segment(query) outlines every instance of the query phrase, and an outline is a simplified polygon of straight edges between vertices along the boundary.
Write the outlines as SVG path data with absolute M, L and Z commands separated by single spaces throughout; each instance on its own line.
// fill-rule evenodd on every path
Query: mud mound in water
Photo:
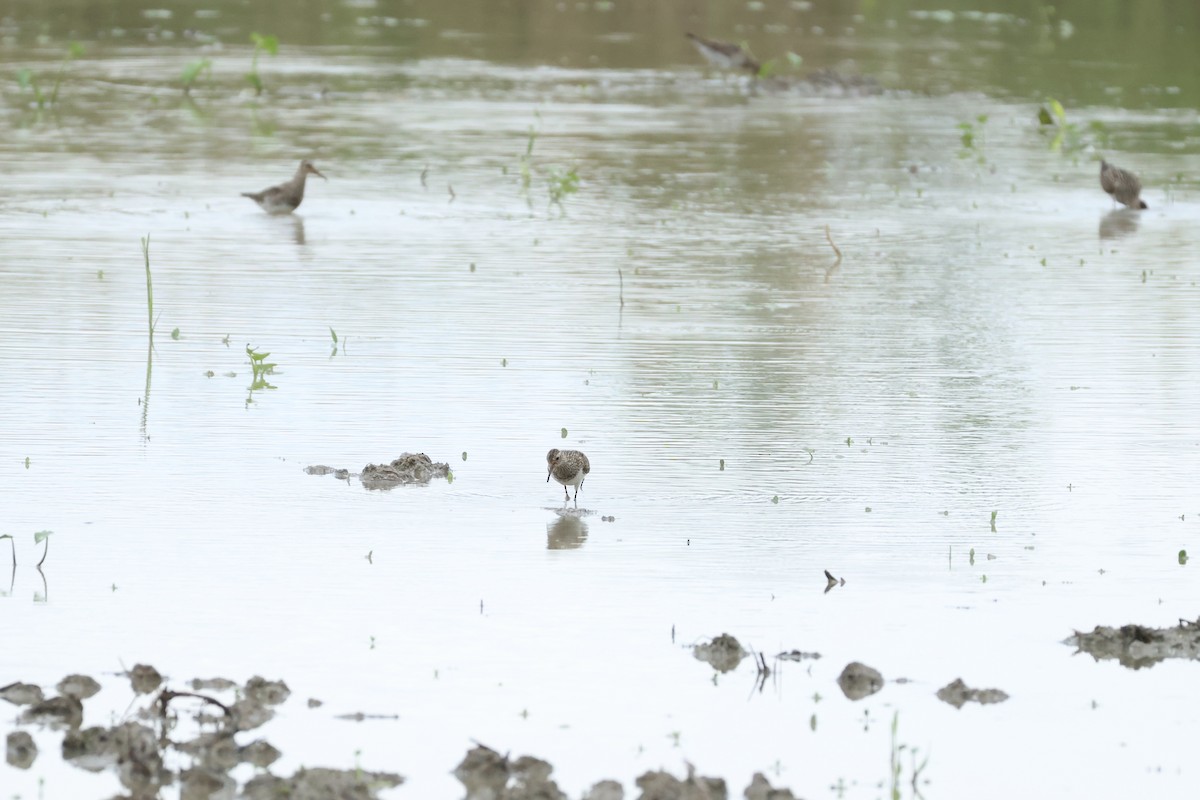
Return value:
M 1097 626 L 1090 634 L 1078 631 L 1063 642 L 1077 647 L 1079 652 L 1086 652 L 1098 661 L 1102 659 L 1117 659 L 1123 666 L 1133 669 L 1150 667 L 1168 658 L 1200 660 L 1200 619 L 1190 621 L 1181 619 L 1178 625 L 1167 628 L 1152 628 L 1131 623 L 1120 627 Z
M 305 472 L 311 475 L 322 475 L 333 474 L 337 479 L 347 480 L 352 476 L 358 477 L 367 489 L 385 490 L 405 485 L 427 485 L 435 478 L 451 479 L 449 464 L 442 462 L 435 462 L 423 453 L 405 453 L 388 464 L 367 464 L 360 473 L 355 473 L 343 468 L 335 468 L 324 465 L 313 465 L 305 468 Z

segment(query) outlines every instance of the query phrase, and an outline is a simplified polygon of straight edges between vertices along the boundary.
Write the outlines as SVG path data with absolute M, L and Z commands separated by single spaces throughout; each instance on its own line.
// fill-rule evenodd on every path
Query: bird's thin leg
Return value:
M 564 496 L 565 500 L 570 499 L 570 495 L 568 491 L 567 490 L 565 483 L 564 485 Z

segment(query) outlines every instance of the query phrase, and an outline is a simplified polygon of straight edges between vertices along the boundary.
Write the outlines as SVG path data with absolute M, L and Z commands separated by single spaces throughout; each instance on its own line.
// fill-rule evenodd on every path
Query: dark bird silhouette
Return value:
M 292 179 L 284 183 L 268 188 L 256 193 L 242 193 L 242 196 L 252 199 L 265 211 L 270 214 L 285 214 L 293 212 L 303 202 L 307 174 L 313 174 L 326 179 L 309 160 L 303 160 Z

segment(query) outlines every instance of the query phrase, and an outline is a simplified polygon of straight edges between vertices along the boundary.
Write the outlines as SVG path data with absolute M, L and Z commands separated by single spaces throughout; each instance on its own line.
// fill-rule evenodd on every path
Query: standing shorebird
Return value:
M 268 188 L 256 193 L 242 193 L 242 196 L 252 199 L 266 212 L 275 215 L 292 213 L 303 201 L 307 174 L 313 174 L 326 179 L 309 160 L 303 160 L 292 179 L 284 183 Z
M 580 451 L 551 449 L 547 455 L 548 472 L 547 483 L 552 477 L 564 487 L 565 499 L 572 499 L 566 488 L 569 484 L 575 487 L 574 499 L 577 500 L 578 491 L 590 471 L 590 463 L 586 455 Z
M 713 66 L 726 69 L 744 69 L 756 75 L 760 72 L 761 66 L 758 61 L 754 59 L 748 51 L 736 44 L 707 39 L 688 32 L 686 36 L 705 59 Z
M 1111 164 L 1102 159 L 1100 165 L 1100 180 L 1101 186 L 1114 200 L 1134 209 L 1148 209 L 1147 204 L 1140 199 L 1141 181 L 1134 173 Z

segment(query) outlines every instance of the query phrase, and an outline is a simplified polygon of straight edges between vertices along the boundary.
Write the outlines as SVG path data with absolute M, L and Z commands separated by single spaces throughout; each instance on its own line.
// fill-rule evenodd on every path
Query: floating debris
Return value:
M 1077 632 L 1063 642 L 1091 655 L 1095 659 L 1117 659 L 1122 666 L 1135 669 L 1152 666 L 1168 658 L 1200 660 L 1200 619 L 1193 621 L 1180 619 L 1178 625 L 1168 628 L 1151 628 L 1135 624 L 1130 624 L 1115 628 L 1099 625 L 1091 633 Z
M 859 662 L 852 662 L 845 667 L 837 680 L 839 686 L 847 698 L 851 700 L 860 700 L 877 692 L 883 687 L 884 680 L 880 672 Z
M 59 693 L 66 696 L 74 697 L 81 700 L 90 698 L 99 692 L 101 688 L 100 684 L 89 676 L 78 674 L 73 674 L 65 677 L 58 683 L 56 687 Z
M 218 677 L 210 679 L 193 679 L 189 684 L 193 691 L 225 691 L 237 688 L 237 683 L 228 679 Z
M 827 582 L 824 592 L 827 593 L 835 587 L 840 586 L 844 586 L 845 582 L 844 578 L 840 579 L 834 577 L 828 569 L 823 572 Z
M 981 704 L 989 704 L 1002 702 L 1010 697 L 1000 689 L 973 689 L 966 686 L 967 685 L 959 678 L 937 691 L 937 698 L 960 709 L 967 702 L 977 702 Z
M 434 462 L 424 453 L 405 453 L 388 464 L 367 464 L 360 473 L 352 473 L 346 469 L 334 468 L 324 465 L 317 465 L 306 467 L 305 472 L 311 475 L 322 475 L 333 474 L 336 478 L 346 480 L 353 475 L 358 476 L 365 488 L 386 490 L 403 485 L 426 485 L 438 476 L 452 481 L 449 465 L 443 462 Z
M 380 714 L 360 712 L 353 712 L 344 714 L 336 715 L 334 719 L 337 719 L 360 722 L 368 720 L 397 720 L 400 718 L 398 714 Z
M 747 653 L 733 636 L 723 633 L 709 642 L 695 645 L 693 649 L 693 656 L 698 660 L 706 662 L 719 672 L 723 673 L 731 671 L 738 666 Z
M 9 765 L 22 770 L 29 769 L 36 759 L 38 752 L 36 744 L 29 733 L 22 731 L 9 733 L 6 740 L 6 760 Z
M 44 693 L 40 686 L 19 682 L 15 682 L 0 688 L 0 698 L 16 705 L 32 705 L 41 702 L 44 698 Z
M 792 661 L 801 661 L 810 659 L 814 660 L 822 658 L 820 652 L 807 652 L 793 649 L 794 650 L 777 654 L 776 658 L 781 660 Z

